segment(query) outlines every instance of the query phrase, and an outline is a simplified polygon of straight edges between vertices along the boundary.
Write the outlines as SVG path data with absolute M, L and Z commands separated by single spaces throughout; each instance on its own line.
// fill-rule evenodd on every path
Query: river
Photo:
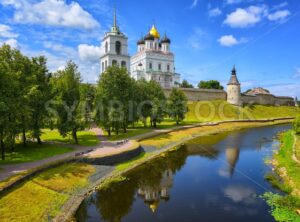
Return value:
M 269 207 L 260 196 L 267 191 L 277 192 L 264 178 L 265 173 L 271 170 L 265 163 L 265 159 L 272 157 L 274 149 L 278 149 L 279 143 L 274 137 L 280 132 L 289 129 L 290 125 L 278 125 L 217 134 L 194 139 L 185 144 L 178 150 L 170 152 L 165 155 L 135 169 L 126 175 L 127 180 L 113 185 L 108 189 L 95 192 L 84 200 L 76 214 L 76 221 L 81 222 L 116 222 L 120 221 L 129 222 L 150 222 L 156 221 L 185 222 L 193 221 L 214 222 L 224 221 L 233 222 L 268 222 L 275 221 L 269 212 Z

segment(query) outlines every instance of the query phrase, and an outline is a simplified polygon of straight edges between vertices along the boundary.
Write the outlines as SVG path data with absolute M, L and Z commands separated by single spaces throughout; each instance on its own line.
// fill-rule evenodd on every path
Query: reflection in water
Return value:
M 226 148 L 226 157 L 228 164 L 228 171 L 230 176 L 232 176 L 234 173 L 235 168 L 238 160 L 239 159 L 239 155 L 240 151 L 238 148 Z
M 141 196 L 144 200 L 144 202 L 148 204 L 153 213 L 155 212 L 159 204 L 160 200 L 168 201 L 170 197 L 169 194 L 169 190 L 172 186 L 173 182 L 173 174 L 171 170 L 166 170 L 163 174 L 163 176 L 160 182 L 159 186 L 155 187 L 146 185 L 139 188 L 138 191 L 139 196 Z
M 77 221 L 98 221 L 102 222 L 137 221 L 170 221 L 174 222 L 185 221 L 214 221 L 249 222 L 255 221 L 274 222 L 273 218 L 268 213 L 269 208 L 259 196 L 267 189 L 272 190 L 272 188 L 264 179 L 265 166 L 263 160 L 267 154 L 266 150 L 269 150 L 271 156 L 274 143 L 269 140 L 280 131 L 289 127 L 287 126 L 278 126 L 255 129 L 228 134 L 226 133 L 205 137 L 197 138 L 182 146 L 179 150 L 173 151 L 133 170 L 126 175 L 127 180 L 119 183 L 113 184 L 108 188 L 94 193 L 83 202 L 76 215 Z M 241 173 L 234 173 L 238 164 Z M 262 137 L 265 142 L 262 144 Z

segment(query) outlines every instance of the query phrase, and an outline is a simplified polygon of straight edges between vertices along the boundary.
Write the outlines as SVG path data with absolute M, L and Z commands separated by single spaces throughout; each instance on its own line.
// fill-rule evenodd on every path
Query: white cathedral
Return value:
M 165 35 L 161 38 L 160 34 L 154 25 L 152 27 L 148 34 L 140 39 L 137 43 L 137 53 L 131 57 L 128 55 L 128 39 L 120 30 L 117 24 L 116 13 L 114 16 L 114 23 L 110 32 L 107 32 L 104 37 L 102 43 L 102 52 L 104 52 L 101 58 L 101 71 L 103 72 L 110 66 L 115 66 L 113 65 L 124 67 L 130 72 L 131 76 L 137 80 L 144 79 L 148 81 L 153 80 L 158 82 L 164 88 L 176 87 L 180 80 L 180 74 L 175 72 L 174 55 L 170 50 L 171 40 Z

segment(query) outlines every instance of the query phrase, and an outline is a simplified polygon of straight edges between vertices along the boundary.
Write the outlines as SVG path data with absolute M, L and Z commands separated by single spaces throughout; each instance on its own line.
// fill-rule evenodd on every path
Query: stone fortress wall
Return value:
M 180 88 L 180 90 L 182 90 L 187 97 L 189 101 L 202 101 L 221 100 L 226 100 L 227 96 L 227 94 L 224 90 L 206 89 L 185 88 L 184 88 Z M 168 98 L 172 90 L 172 88 L 164 88 L 164 93 L 167 98 Z
M 270 94 L 249 95 L 241 94 L 241 100 L 243 105 L 249 105 L 254 104 L 263 105 L 284 106 L 295 106 L 295 103 L 293 98 L 291 97 L 287 97 L 277 96 Z M 180 88 L 184 93 L 187 97 L 189 101 L 203 101 L 222 100 L 227 101 L 227 94 L 224 90 L 206 89 L 184 88 Z M 169 98 L 172 88 L 165 88 L 164 91 L 165 96 Z
M 242 94 L 241 101 L 242 99 L 242 104 L 257 104 L 264 105 L 283 106 L 295 106 L 295 103 L 293 98 L 291 97 L 277 96 L 270 94 L 249 95 Z
M 290 97 L 278 96 L 273 95 L 267 90 L 260 87 L 254 88 L 251 90 L 249 90 L 245 93 L 241 93 L 241 85 L 237 77 L 237 72 L 234 65 L 232 70 L 230 79 L 227 85 L 227 93 L 223 90 L 207 89 L 184 88 L 180 88 L 184 93 L 187 97 L 189 101 L 200 101 L 223 100 L 228 102 L 228 103 L 236 106 L 251 105 L 257 104 L 260 105 L 283 106 L 296 106 L 296 102 L 295 102 L 294 98 Z M 167 98 L 170 94 L 172 89 L 167 87 L 164 91 Z

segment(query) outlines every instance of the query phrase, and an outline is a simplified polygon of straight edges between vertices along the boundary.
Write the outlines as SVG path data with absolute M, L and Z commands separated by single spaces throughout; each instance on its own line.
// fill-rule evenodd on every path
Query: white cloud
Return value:
M 256 200 L 256 195 L 255 191 L 251 188 L 237 185 L 231 185 L 233 186 L 229 186 L 224 189 L 224 193 L 225 197 L 230 198 L 233 202 L 237 203 L 254 204 L 255 204 Z
M 95 62 L 101 62 L 99 61 L 101 54 L 101 48 L 97 46 L 90 45 L 84 44 L 80 44 L 78 47 L 78 51 L 79 57 L 82 61 Z
M 225 35 L 221 37 L 218 40 L 219 44 L 226 47 L 230 47 L 236 45 L 247 42 L 247 40 L 243 38 L 242 38 L 239 40 L 238 40 L 232 35 Z
M 294 73 L 294 78 L 300 78 L 300 68 L 297 68 L 295 74 Z
M 277 10 L 281 8 L 283 8 L 287 6 L 288 6 L 288 2 L 284 1 L 286 2 L 283 2 L 279 4 L 272 7 L 273 10 Z
M 268 15 L 268 19 L 271 21 L 276 21 L 281 20 L 281 21 L 287 17 L 291 14 L 289 10 L 281 10 L 277 11 L 273 13 Z
M 209 15 L 210 17 L 214 17 L 218 16 L 222 14 L 222 11 L 217 7 L 218 8 L 210 9 L 209 11 Z
M 0 2 L 4 5 L 10 5 L 15 8 L 14 17 L 14 21 L 20 23 L 38 24 L 42 24 L 52 26 L 56 26 L 76 28 L 85 29 L 90 29 L 98 27 L 99 23 L 93 18 L 93 16 L 86 11 L 76 2 L 72 2 L 69 4 L 64 0 L 44 0 L 40 2 L 36 3 L 32 3 L 24 0 L 17 1 L 13 0 L 3 0 Z
M 227 15 L 227 17 L 224 22 L 224 24 L 228 25 L 231 27 L 239 28 L 243 28 L 253 26 L 262 20 L 262 18 L 266 15 L 267 11 L 266 7 L 264 6 L 251 6 L 245 9 L 239 8 L 238 8 L 233 12 L 232 13 Z
M 193 2 L 189 8 L 191 9 L 195 8 L 198 4 L 198 0 L 193 0 Z
M 197 50 L 201 50 L 209 46 L 211 40 L 209 34 L 205 31 L 198 27 L 193 29 L 193 33 L 191 35 L 188 39 L 187 42 L 188 42 L 188 46 L 192 48 L 193 49 Z
M 18 37 L 18 34 L 17 34 L 13 32 L 12 31 L 11 27 L 7 25 L 1 24 L 0 25 L 0 37 L 7 38 L 14 38 Z
M 241 2 L 243 0 L 226 0 L 226 4 L 236 4 Z
M 0 3 L 6 6 L 9 5 L 11 5 L 17 8 L 20 8 L 24 2 L 24 0 L 0 0 Z
M 11 46 L 13 48 L 18 48 L 18 41 L 15 39 L 10 39 L 0 42 L 0 46 L 1 45 L 5 44 Z
M 45 41 L 43 44 L 45 48 L 50 49 L 55 52 L 57 52 L 63 55 L 65 55 L 69 57 L 75 57 L 76 55 L 76 50 L 70 47 L 57 43 L 56 43 L 49 41 Z

